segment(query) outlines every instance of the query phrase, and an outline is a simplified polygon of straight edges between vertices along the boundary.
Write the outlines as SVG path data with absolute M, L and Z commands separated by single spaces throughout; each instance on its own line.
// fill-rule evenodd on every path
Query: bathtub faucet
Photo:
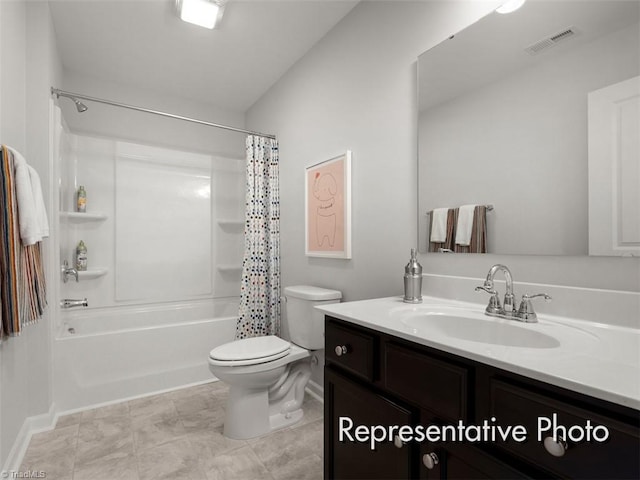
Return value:
M 88 307 L 88 302 L 86 298 L 80 300 L 68 299 L 64 299 L 60 301 L 60 307 L 65 309 L 77 307 Z

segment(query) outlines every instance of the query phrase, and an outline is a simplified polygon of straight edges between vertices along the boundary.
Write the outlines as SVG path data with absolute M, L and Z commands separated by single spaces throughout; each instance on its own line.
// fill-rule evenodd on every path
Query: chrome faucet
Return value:
M 60 301 L 60 307 L 65 309 L 77 307 L 88 307 L 88 302 L 86 298 L 80 300 L 72 299 L 64 299 Z
M 484 282 L 483 286 L 476 287 L 476 291 L 482 290 L 488 293 L 492 294 L 489 305 L 486 311 L 487 314 L 503 314 L 506 312 L 514 312 L 514 305 L 513 282 L 511 272 L 505 265 L 499 264 L 495 264 L 490 269 Z M 494 277 L 498 271 L 502 271 L 504 274 L 506 282 L 506 292 L 504 298 L 504 308 L 500 303 L 497 292 L 494 287 Z
M 79 279 L 77 268 L 69 267 L 68 260 L 64 260 L 61 270 L 64 284 L 65 282 L 66 284 L 68 280 L 68 276 L 74 276 L 77 283 Z
M 484 291 L 492 295 L 485 310 L 487 315 L 530 323 L 537 322 L 537 316 L 534 311 L 530 299 L 538 297 L 544 297 L 546 301 L 550 301 L 551 297 L 547 294 L 523 295 L 519 308 L 515 310 L 515 297 L 513 287 L 513 280 L 510 270 L 504 265 L 500 264 L 496 264 L 491 267 L 483 284 L 475 288 L 476 291 Z M 494 277 L 498 271 L 503 271 L 506 282 L 506 290 L 504 298 L 504 307 L 500 302 L 499 296 L 494 286 Z

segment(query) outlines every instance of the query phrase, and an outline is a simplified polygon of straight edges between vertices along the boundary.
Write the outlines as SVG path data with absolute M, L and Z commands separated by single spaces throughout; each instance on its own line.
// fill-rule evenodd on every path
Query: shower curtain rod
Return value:
M 246 134 L 260 136 L 272 139 L 276 139 L 275 135 L 251 131 L 235 127 L 219 124 L 184 116 L 164 112 L 136 106 L 112 101 L 88 96 L 65 91 L 51 87 L 51 94 L 57 97 L 66 97 L 73 100 L 80 99 L 128 109 L 157 115 L 199 124 Z

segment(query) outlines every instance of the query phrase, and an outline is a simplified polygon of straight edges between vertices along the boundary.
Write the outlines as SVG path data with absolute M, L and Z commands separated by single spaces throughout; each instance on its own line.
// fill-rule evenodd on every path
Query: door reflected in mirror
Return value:
M 589 255 L 589 205 L 624 205 L 625 212 L 610 211 L 611 221 L 591 225 L 592 230 L 608 228 L 625 232 L 625 244 L 608 251 L 611 255 L 632 255 L 640 249 L 640 227 L 631 225 L 623 229 L 614 218 L 640 218 L 637 193 L 640 189 L 638 129 L 631 128 L 640 111 L 639 97 L 630 98 L 624 107 L 625 158 L 607 157 L 613 174 L 589 179 L 589 94 L 640 75 L 640 1 L 588 1 L 530 1 L 517 11 L 507 15 L 491 14 L 420 56 L 418 62 L 419 251 L 427 252 L 430 246 L 430 213 L 439 208 L 457 208 L 467 204 L 492 205 L 494 210 L 486 213 L 487 254 Z M 628 192 L 636 192 L 635 198 L 625 198 L 616 181 L 622 182 Z M 607 184 L 595 194 L 589 182 Z

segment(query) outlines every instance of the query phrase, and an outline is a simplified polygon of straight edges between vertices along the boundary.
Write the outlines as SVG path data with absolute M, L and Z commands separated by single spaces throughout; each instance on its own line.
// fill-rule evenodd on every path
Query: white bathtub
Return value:
M 234 339 L 238 308 L 236 297 L 211 301 L 127 307 L 64 311 L 54 348 L 55 386 L 54 398 L 57 412 L 65 412 L 211 380 L 214 379 L 208 368 L 208 354 L 211 349 Z

